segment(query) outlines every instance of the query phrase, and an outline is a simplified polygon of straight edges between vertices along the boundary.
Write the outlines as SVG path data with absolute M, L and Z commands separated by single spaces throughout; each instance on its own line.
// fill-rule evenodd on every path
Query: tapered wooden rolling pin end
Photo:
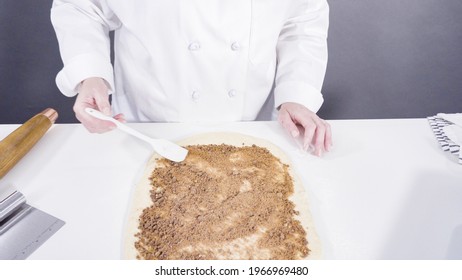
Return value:
M 54 124 L 58 117 L 58 115 L 57 111 L 51 108 L 47 108 L 38 115 L 42 114 L 48 118 L 51 122 L 53 124 Z
M 59 116 L 55 109 L 48 108 L 33 117 L 10 134 L 0 142 L 0 178 L 2 178 L 10 169 L 14 167 L 17 162 L 37 143 L 53 124 Z

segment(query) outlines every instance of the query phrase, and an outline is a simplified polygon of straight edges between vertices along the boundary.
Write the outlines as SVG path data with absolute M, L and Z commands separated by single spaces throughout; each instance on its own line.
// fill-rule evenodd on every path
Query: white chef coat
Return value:
M 166 122 L 254 120 L 274 87 L 275 108 L 286 102 L 298 102 L 316 113 L 323 101 L 321 90 L 327 62 L 328 3 L 324 0 L 89 0 L 54 0 L 51 12 L 51 19 L 56 32 L 64 65 L 56 79 L 58 88 L 65 96 L 74 96 L 79 83 L 88 77 L 103 77 L 110 86 L 114 113 L 124 113 L 128 121 L 159 121 Z M 115 30 L 114 48 L 115 52 L 114 69 L 111 64 L 110 53 L 110 40 L 108 34 L 110 30 Z

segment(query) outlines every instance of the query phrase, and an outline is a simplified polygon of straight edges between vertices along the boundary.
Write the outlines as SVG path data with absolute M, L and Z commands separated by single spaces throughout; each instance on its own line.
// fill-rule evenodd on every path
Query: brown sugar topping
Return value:
M 199 145 L 187 146 L 189 153 L 185 161 L 178 164 L 165 159 L 159 159 L 150 179 L 152 187 L 151 192 L 152 206 L 144 209 L 139 219 L 139 231 L 135 245 L 139 259 L 300 259 L 306 257 L 309 252 L 305 231 L 298 220 L 294 219 L 294 215 L 298 215 L 293 203 L 287 198 L 293 193 L 293 183 L 288 171 L 288 166 L 283 164 L 266 149 L 255 145 L 239 147 L 222 144 L 220 145 Z

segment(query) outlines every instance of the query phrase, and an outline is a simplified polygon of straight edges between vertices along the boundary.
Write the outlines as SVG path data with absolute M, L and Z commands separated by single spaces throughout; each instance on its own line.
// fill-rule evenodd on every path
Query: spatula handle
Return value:
M 123 131 L 136 137 L 149 143 L 155 142 L 155 139 L 153 139 L 139 132 L 109 116 L 104 115 L 104 114 L 97 110 L 90 108 L 86 108 L 85 111 L 92 116 L 101 120 L 109 121 L 113 123 L 117 126 L 117 128 Z
M 12 168 L 13 168 L 18 161 L 36 144 L 52 125 L 58 117 L 57 113 L 54 109 L 48 108 L 30 119 L 10 134 L 0 142 L 0 179 Z

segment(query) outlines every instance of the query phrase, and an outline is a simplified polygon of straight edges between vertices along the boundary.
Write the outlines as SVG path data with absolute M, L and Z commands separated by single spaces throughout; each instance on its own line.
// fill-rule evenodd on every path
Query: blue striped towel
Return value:
M 462 126 L 459 126 L 460 123 L 457 118 L 459 118 L 462 114 L 438 114 L 438 115 L 427 118 L 432 130 L 435 135 L 438 142 L 443 150 L 452 154 L 458 158 L 458 163 L 462 165 L 462 153 L 460 147 L 462 144 L 462 138 L 460 138 L 456 132 L 462 130 Z M 449 121 L 448 119 L 455 121 L 453 122 Z

